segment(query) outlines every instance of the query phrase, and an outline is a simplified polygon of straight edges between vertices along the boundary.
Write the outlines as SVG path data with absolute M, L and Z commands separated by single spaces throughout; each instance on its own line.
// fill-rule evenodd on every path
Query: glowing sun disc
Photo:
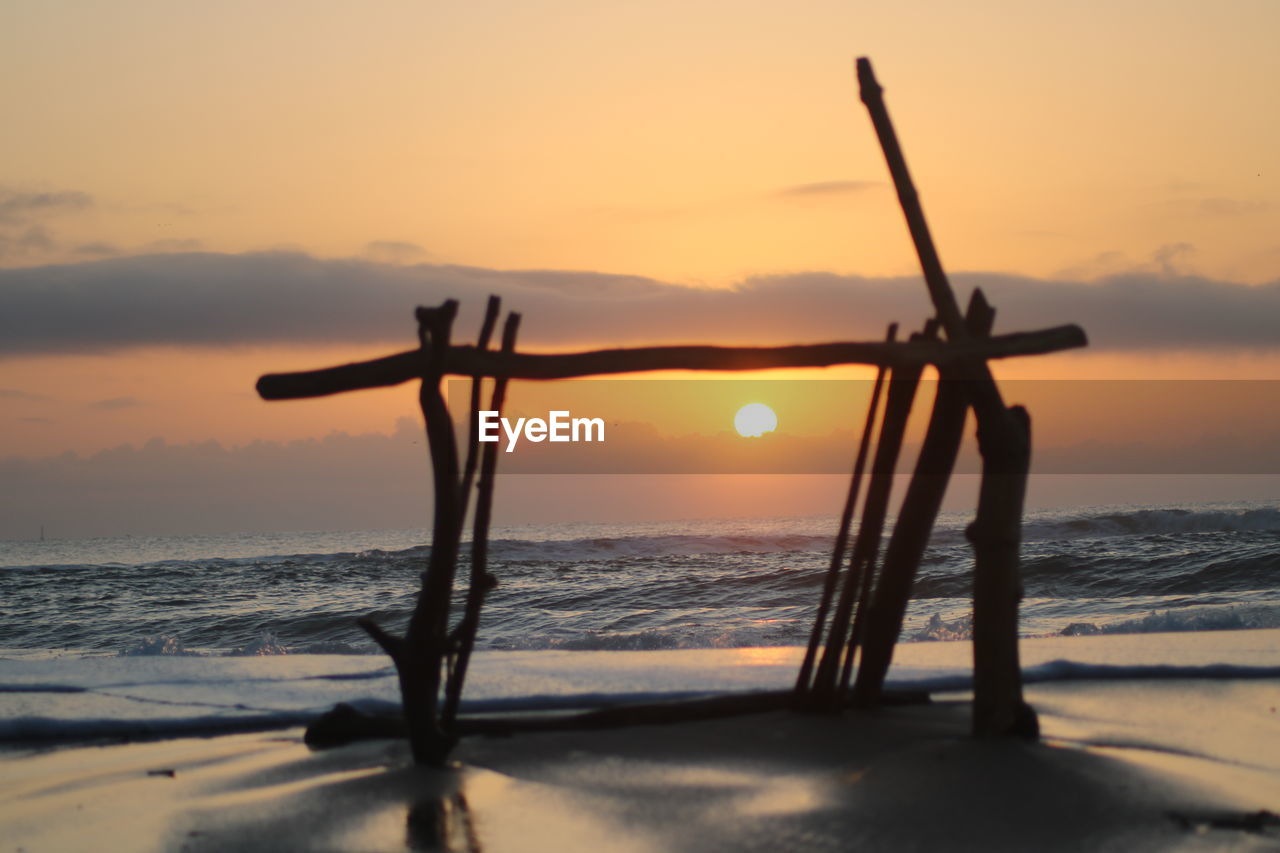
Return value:
M 766 433 L 774 431 L 778 424 L 777 416 L 767 405 L 760 403 L 750 403 L 739 409 L 734 418 L 734 425 L 737 432 L 744 437 L 758 437 Z

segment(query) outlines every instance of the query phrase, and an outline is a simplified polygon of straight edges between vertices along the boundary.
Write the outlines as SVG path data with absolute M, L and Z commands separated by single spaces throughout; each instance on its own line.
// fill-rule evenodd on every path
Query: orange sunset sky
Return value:
M 252 390 L 258 374 L 352 361 L 413 347 L 412 306 L 454 296 L 464 302 L 457 335 L 470 339 L 487 293 L 524 312 L 523 346 L 538 350 L 665 342 L 778 343 L 877 338 L 892 319 L 914 328 L 930 313 L 913 250 L 851 71 L 855 55 L 872 57 L 940 249 L 961 299 L 981 284 L 998 307 L 997 332 L 1077 322 L 1090 334 L 1090 349 L 999 365 L 1003 379 L 1275 379 L 1280 373 L 1280 5 L 1270 0 L 914 3 L 530 2 L 75 2 L 6 3 L 0 18 L 0 451 L 0 538 L 31 538 L 44 523 L 57 535 L 411 525 L 424 519 L 426 463 L 411 386 L 312 401 L 264 404 Z M 840 487 L 766 486 L 749 502 L 739 486 L 700 481 L 651 510 L 661 479 L 559 486 L 564 501 L 551 512 L 532 484 L 512 484 L 500 506 L 508 521 L 836 511 Z M 1203 424 L 1169 397 L 1143 424 L 1067 407 L 1043 433 L 1058 444 L 1129 445 L 1165 438 L 1222 442 L 1230 417 Z M 1270 479 L 1181 477 L 1176 485 L 1036 486 L 1033 499 L 1072 501 L 1275 498 Z M 670 411 L 659 429 L 672 434 L 729 430 L 738 401 L 724 391 L 722 425 L 704 408 Z M 820 436 L 848 428 L 858 409 L 848 405 L 828 424 L 806 407 L 790 434 Z M 1252 410 L 1238 442 L 1267 445 L 1274 422 Z M 512 404 L 536 412 L 549 392 L 519 385 Z

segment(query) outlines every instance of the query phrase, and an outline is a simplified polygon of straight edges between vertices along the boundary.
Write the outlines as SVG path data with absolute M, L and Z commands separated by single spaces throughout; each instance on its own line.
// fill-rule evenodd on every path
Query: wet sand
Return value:
M 301 743 L 301 731 L 70 748 L 5 756 L 0 765 L 0 851 L 151 850 L 390 851 L 437 849 L 502 851 L 907 850 L 1270 850 L 1280 848 L 1280 830 L 1260 811 L 1280 811 L 1280 758 L 1275 731 L 1276 682 L 1175 682 L 1152 684 L 1084 682 L 1033 687 L 1028 696 L 1042 711 L 1046 742 L 977 741 L 968 737 L 968 707 L 960 701 L 833 717 L 771 713 L 722 720 L 585 732 L 554 732 L 464 740 L 446 771 L 411 767 L 405 743 L 378 740 L 315 753 Z

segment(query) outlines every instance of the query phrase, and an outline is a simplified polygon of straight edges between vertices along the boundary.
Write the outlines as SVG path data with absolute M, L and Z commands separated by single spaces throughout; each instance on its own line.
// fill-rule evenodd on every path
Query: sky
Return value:
M 890 320 L 916 326 L 929 311 L 909 238 L 851 71 L 855 56 L 872 57 L 945 264 L 961 297 L 981 285 L 998 307 L 997 332 L 1077 322 L 1090 334 L 1090 349 L 999 364 L 1002 379 L 1270 380 L 1280 373 L 1280 60 L 1273 46 L 1280 10 L 1275 2 L 885 3 L 854 2 L 613 4 L 495 0 L 447 6 L 409 2 L 47 2 L 5 3 L 0 22 L 0 493 L 0 538 L 30 538 L 42 523 L 62 535 L 402 525 L 422 515 L 429 499 L 414 389 L 408 386 L 311 401 L 264 404 L 252 390 L 258 374 L 339 364 L 413 347 L 412 306 L 459 297 L 467 337 L 489 292 L 525 314 L 521 346 L 544 351 L 639 343 L 786 343 L 879 338 Z M 510 521 L 547 520 L 546 488 L 566 517 L 668 517 L 834 511 L 841 486 L 764 483 L 749 501 L 739 480 L 679 486 L 633 478 L 612 483 L 568 479 L 513 482 L 498 507 Z M 1031 492 L 1042 501 L 1275 498 L 1270 481 L 1217 477 L 1156 490 L 1139 478 L 1065 486 L 1050 471 Z M 1121 419 L 1054 414 L 1063 443 L 1133 446 L 1168 432 L 1204 442 L 1224 433 L 1169 404 L 1140 428 Z M 662 427 L 671 434 L 712 432 L 704 410 Z M 552 392 L 520 385 L 512 402 L 536 411 Z M 790 435 L 827 435 L 851 426 L 844 414 Z M 1265 447 L 1270 421 L 1251 417 L 1256 428 L 1238 441 Z M 823 376 L 864 379 L 866 371 L 836 370 Z

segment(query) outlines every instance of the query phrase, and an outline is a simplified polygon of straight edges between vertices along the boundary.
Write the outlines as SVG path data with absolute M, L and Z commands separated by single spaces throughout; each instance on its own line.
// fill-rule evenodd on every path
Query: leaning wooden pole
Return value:
M 849 487 L 841 516 L 812 631 L 794 688 L 797 705 L 801 705 L 811 686 L 813 666 L 826 629 L 829 613 L 848 548 L 848 538 L 869 452 L 871 438 L 874 432 L 882 389 L 887 371 L 884 367 L 879 367 L 870 396 L 863 430 L 860 439 Z M 897 324 L 893 323 L 887 328 L 886 341 L 891 342 L 896 338 Z
M 894 370 L 890 375 L 885 406 L 862 515 L 849 566 L 844 576 L 826 645 L 814 678 L 811 703 L 815 709 L 835 710 L 842 704 L 837 692 L 837 681 L 863 576 L 872 569 L 886 518 L 894 474 L 912 404 L 922 371 L 919 365 Z M 930 322 L 925 335 L 913 335 L 913 339 L 933 335 L 935 331 Z
M 852 622 L 844 638 L 845 648 L 840 664 L 840 670 L 835 692 L 842 698 L 846 697 L 851 669 L 868 608 L 875 579 L 880 540 L 885 519 L 888 509 L 889 494 L 897 464 L 896 454 L 892 460 L 883 490 L 883 504 L 878 512 L 879 522 L 873 532 L 875 537 L 865 552 L 860 552 L 856 547 L 851 566 L 851 577 L 855 579 L 858 592 Z M 935 339 L 938 331 L 936 318 L 927 322 L 924 331 L 915 337 L 925 340 Z M 905 403 L 907 416 L 916 391 L 913 387 L 910 400 Z M 913 375 L 917 388 L 922 371 L 916 371 Z M 902 435 L 898 436 L 898 445 L 902 443 Z
M 865 619 L 855 624 L 845 665 L 851 664 L 855 645 L 862 645 L 853 701 L 859 708 L 878 705 L 908 604 L 912 585 L 926 549 L 941 506 L 960 446 L 969 405 L 964 379 L 952 369 L 940 373 L 934 405 L 924 439 L 886 551 L 878 582 Z M 974 291 L 967 313 L 968 328 L 976 337 L 989 334 L 994 314 L 979 289 Z M 842 688 L 849 682 L 847 669 L 842 676 Z
M 1018 652 L 1017 598 L 1019 594 L 1018 567 L 1022 508 L 1030 451 L 1028 422 L 1024 411 L 1007 409 L 986 362 L 976 361 L 968 368 L 970 401 L 977 419 L 984 474 L 977 519 L 968 532 L 975 551 L 975 694 L 973 727 L 976 734 L 1038 735 L 1034 712 L 1023 702 Z M 935 247 L 925 217 L 870 62 L 865 57 L 856 60 L 861 99 L 867 107 L 891 173 L 932 300 L 950 344 L 968 344 L 971 339 Z M 986 620 L 981 630 L 976 626 L 980 618 Z

